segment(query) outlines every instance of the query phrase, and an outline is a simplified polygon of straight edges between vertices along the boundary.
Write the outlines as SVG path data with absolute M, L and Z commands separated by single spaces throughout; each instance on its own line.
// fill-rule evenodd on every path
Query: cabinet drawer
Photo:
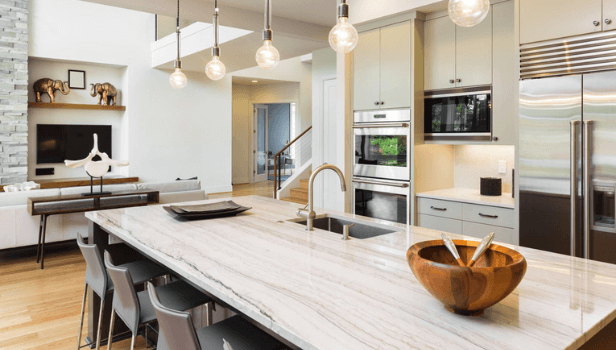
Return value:
M 483 239 L 487 235 L 492 232 L 496 233 L 495 234 L 494 242 L 497 243 L 499 242 L 517 245 L 519 240 L 515 233 L 515 230 L 508 228 L 496 226 L 482 224 L 471 222 L 463 221 L 463 235 L 473 237 L 479 239 Z
M 468 204 L 463 204 L 463 220 L 466 221 L 511 228 L 514 228 L 514 210 L 505 208 Z
M 459 220 L 433 216 L 429 215 L 419 214 L 417 223 L 419 227 L 422 227 L 435 230 L 442 231 L 449 233 L 458 234 L 462 234 L 462 221 Z
M 426 198 L 417 198 L 417 208 L 418 213 L 447 218 L 462 220 L 462 203 Z

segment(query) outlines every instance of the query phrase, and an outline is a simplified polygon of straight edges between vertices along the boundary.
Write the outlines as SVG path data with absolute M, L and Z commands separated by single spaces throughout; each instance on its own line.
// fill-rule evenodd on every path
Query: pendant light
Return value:
M 449 0 L 448 9 L 449 15 L 452 21 L 456 24 L 463 27 L 471 27 L 480 23 L 487 15 L 490 8 L 490 4 L 489 0 Z
M 264 45 L 257 50 L 256 56 L 256 60 L 258 64 L 261 68 L 267 69 L 271 69 L 277 66 L 280 60 L 280 56 L 278 51 L 272 44 L 272 39 L 273 33 L 270 26 L 271 20 L 271 0 L 265 0 L 265 24 L 263 34 Z
M 338 8 L 338 24 L 332 28 L 329 34 L 329 42 L 331 47 L 336 51 L 340 53 L 349 53 L 354 49 L 358 42 L 358 35 L 357 31 L 348 21 L 349 7 L 345 0 L 342 0 Z
M 179 12 L 179 0 L 178 0 L 176 29 L 177 41 L 177 58 L 174 63 L 175 72 L 170 75 L 169 81 L 173 89 L 180 89 L 184 88 L 187 84 L 187 78 L 185 74 L 181 70 L 180 45 L 180 35 Z
M 215 42 L 214 46 L 211 51 L 212 59 L 205 67 L 205 72 L 208 77 L 212 80 L 220 80 L 225 76 L 226 72 L 226 67 L 220 60 L 219 35 L 219 26 L 218 22 L 219 10 L 217 4 L 217 0 L 215 0 L 215 12 L 213 17 L 214 29 L 214 36 Z

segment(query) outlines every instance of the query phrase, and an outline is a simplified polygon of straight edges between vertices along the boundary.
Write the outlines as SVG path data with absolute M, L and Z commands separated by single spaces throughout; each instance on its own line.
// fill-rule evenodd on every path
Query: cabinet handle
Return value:
M 442 211 L 446 211 L 448 209 L 446 208 L 442 208 L 431 206 L 430 208 L 434 210 Z
M 462 80 L 458 78 L 457 80 L 456 78 L 456 82 L 459 83 L 462 81 Z
M 479 216 L 490 218 L 496 219 L 497 217 L 498 219 L 498 215 L 491 215 L 480 213 L 479 212 Z
M 498 137 L 494 136 L 493 138 L 492 136 L 492 141 L 496 141 L 494 142 L 498 141 Z
M 612 20 L 610 19 L 605 19 L 605 23 L 608 24 L 608 25 L 612 23 Z
M 455 83 L 455 80 L 454 79 L 450 79 L 449 81 L 451 84 Z
M 374 102 L 374 104 L 378 106 L 379 104 L 378 100 L 377 102 Z
M 594 26 L 599 26 L 600 24 L 600 22 L 598 21 L 593 21 Z
M 380 105 L 384 105 L 384 102 L 382 101 L 381 100 Z

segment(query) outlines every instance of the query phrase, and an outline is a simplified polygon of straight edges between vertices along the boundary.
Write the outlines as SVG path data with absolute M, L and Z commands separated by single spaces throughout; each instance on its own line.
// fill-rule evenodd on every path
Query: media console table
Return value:
M 41 216 L 39 231 L 39 236 L 37 250 L 37 263 L 41 263 L 41 269 L 44 269 L 44 255 L 47 218 L 51 215 L 77 213 L 100 210 L 111 209 L 116 209 L 141 206 L 159 203 L 159 191 L 152 191 L 142 190 L 140 191 L 129 191 L 115 192 L 110 194 L 86 196 L 80 194 L 72 195 L 64 195 L 48 197 L 34 197 L 28 198 L 28 211 L 32 216 L 39 215 Z

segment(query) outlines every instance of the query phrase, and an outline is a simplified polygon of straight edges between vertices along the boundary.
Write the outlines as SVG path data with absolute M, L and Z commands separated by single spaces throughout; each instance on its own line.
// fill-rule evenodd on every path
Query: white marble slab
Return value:
M 526 277 L 512 294 L 480 316 L 468 317 L 451 314 L 418 283 L 407 264 L 405 256 L 408 247 L 417 242 L 439 238 L 439 232 L 423 228 L 398 225 L 400 232 L 364 240 L 353 239 L 344 241 L 336 234 L 319 230 L 307 233 L 302 226 L 285 220 L 295 218 L 296 205 L 262 197 L 234 197 L 233 202 L 254 208 L 241 216 L 214 220 L 179 222 L 158 206 L 111 210 L 86 213 L 88 218 L 263 325 L 303 349 L 524 349 L 576 349 L 616 317 L 616 266 L 529 249 L 517 248 L 528 260 Z
M 438 190 L 419 193 L 415 196 L 420 197 L 453 201 L 474 204 L 491 206 L 514 209 L 515 205 L 515 201 L 511 193 L 504 193 L 500 196 L 487 196 L 481 195 L 479 190 L 460 188 L 452 188 L 448 189 Z

